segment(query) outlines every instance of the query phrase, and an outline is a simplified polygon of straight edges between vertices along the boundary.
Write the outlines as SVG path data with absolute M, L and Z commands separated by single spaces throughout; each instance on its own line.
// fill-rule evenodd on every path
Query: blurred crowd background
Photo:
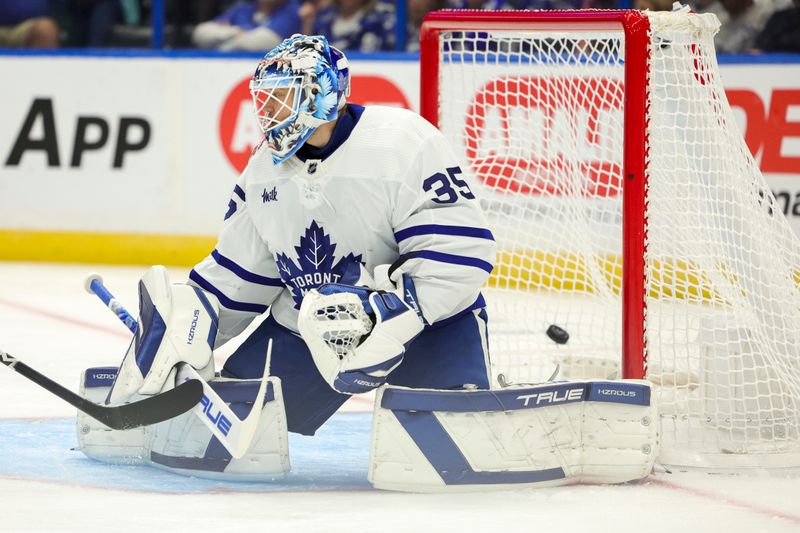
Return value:
M 628 8 L 659 11 L 672 9 L 672 0 L 404 0 L 394 2 L 382 0 L 25 0 L 0 0 L 0 48 L 110 47 L 132 48 L 153 46 L 153 32 L 159 32 L 158 45 L 174 49 L 203 49 L 263 52 L 294 33 L 325 34 L 332 44 L 344 50 L 369 53 L 419 50 L 419 26 L 428 11 L 447 8 L 464 9 L 605 9 Z M 800 0 L 690 0 L 689 5 L 696 12 L 711 12 L 719 17 L 722 27 L 715 40 L 719 53 L 800 52 Z

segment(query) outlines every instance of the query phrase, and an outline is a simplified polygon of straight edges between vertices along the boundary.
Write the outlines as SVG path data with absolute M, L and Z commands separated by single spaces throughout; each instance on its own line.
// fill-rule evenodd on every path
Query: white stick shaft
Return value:
M 240 420 L 229 407 L 213 390 L 209 384 L 202 380 L 194 368 L 185 363 L 179 364 L 176 379 L 176 385 L 191 379 L 199 379 L 204 388 L 204 396 L 199 404 L 195 408 L 195 413 L 234 458 L 239 459 L 246 454 L 255 435 L 263 408 L 263 399 L 267 390 L 272 348 L 272 339 L 269 339 L 264 371 L 257 394 L 250 412 L 244 420 Z

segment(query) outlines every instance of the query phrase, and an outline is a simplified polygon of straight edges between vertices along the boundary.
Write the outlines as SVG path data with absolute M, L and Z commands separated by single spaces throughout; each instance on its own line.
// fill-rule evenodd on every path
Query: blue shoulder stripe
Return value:
M 494 238 L 491 231 L 487 229 L 474 227 L 429 224 L 410 227 L 402 230 L 395 233 L 395 238 L 398 243 L 413 236 L 435 234 L 433 235 L 445 235 L 462 236 L 493 240 Z
M 261 285 L 280 287 L 285 286 L 280 278 L 271 278 L 253 273 L 247 270 L 228 258 L 222 255 L 215 249 L 211 254 L 215 261 L 221 266 L 227 269 L 238 276 L 240 278 L 246 281 Z
M 236 211 L 238 207 L 234 199 L 230 199 L 228 205 L 228 210 L 224 216 L 224 220 L 228 220 Z M 233 192 L 238 197 L 243 201 L 245 201 L 245 193 L 239 185 L 235 185 Z
M 265 305 L 239 302 L 231 299 L 201 276 L 193 269 L 189 275 L 189 279 L 193 281 L 203 289 L 215 295 L 221 304 L 228 309 L 246 312 L 263 313 L 269 308 Z
M 401 255 L 398 262 L 419 258 L 427 259 L 440 262 L 474 267 L 479 268 L 489 273 L 493 271 L 493 265 L 486 261 L 480 259 L 434 251 L 415 251 Z

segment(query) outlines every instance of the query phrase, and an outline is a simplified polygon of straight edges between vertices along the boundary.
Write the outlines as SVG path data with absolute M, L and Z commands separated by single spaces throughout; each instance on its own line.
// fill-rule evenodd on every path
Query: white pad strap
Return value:
M 625 381 L 563 382 L 532 386 L 517 386 L 491 391 L 458 391 L 418 390 L 386 386 L 376 397 L 369 478 L 375 488 L 419 492 L 440 492 L 516 488 L 528 486 L 551 486 L 577 482 L 616 483 L 639 479 L 649 474 L 660 449 L 657 409 L 648 381 Z

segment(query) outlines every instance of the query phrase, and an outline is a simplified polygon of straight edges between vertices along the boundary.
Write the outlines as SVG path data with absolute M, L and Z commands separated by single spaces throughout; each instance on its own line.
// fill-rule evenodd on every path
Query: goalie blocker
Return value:
M 659 450 L 660 440 L 656 402 L 648 382 L 629 380 L 549 383 L 535 386 L 513 386 L 501 390 L 479 391 L 415 390 L 389 386 L 378 392 L 373 423 L 369 479 L 376 488 L 414 492 L 442 492 L 548 486 L 581 483 L 618 483 L 641 479 L 650 473 Z

